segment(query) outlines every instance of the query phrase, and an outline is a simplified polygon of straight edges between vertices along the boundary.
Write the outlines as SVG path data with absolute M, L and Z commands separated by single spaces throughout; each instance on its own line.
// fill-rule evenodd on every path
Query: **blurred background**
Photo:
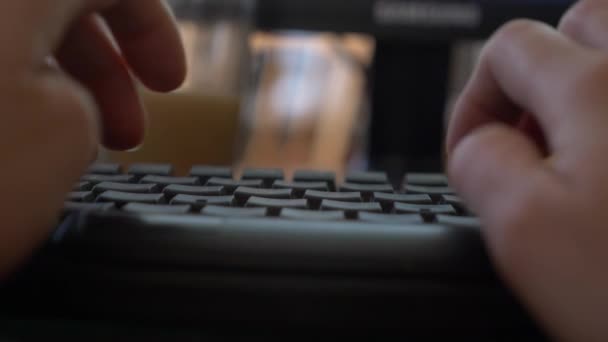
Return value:
M 362 19 L 373 18 L 391 23 L 401 14 L 410 19 L 423 12 L 418 8 L 403 8 L 394 6 L 407 1 L 377 1 L 368 9 L 361 8 L 370 0 L 337 1 L 174 0 L 170 2 L 176 14 L 188 55 L 189 76 L 182 88 L 172 94 L 157 94 L 142 89 L 142 95 L 150 117 L 148 131 L 144 145 L 135 151 L 117 153 L 104 150 L 100 159 L 128 164 L 138 162 L 166 162 L 174 164 L 178 173 L 185 174 L 193 164 L 218 165 L 233 165 L 237 170 L 245 167 L 284 168 L 288 174 L 296 169 L 321 169 L 334 171 L 341 175 L 347 170 L 379 169 L 396 175 L 406 171 L 441 171 L 443 166 L 443 137 L 452 104 L 468 78 L 483 43 L 483 38 L 493 27 L 487 27 L 485 32 L 469 27 L 471 35 L 456 33 L 448 26 L 437 29 L 372 27 Z M 450 18 L 428 10 L 424 13 L 431 19 L 452 20 L 466 31 L 468 25 L 480 25 L 480 9 L 466 5 L 449 9 Z M 368 13 L 362 17 L 354 10 Z

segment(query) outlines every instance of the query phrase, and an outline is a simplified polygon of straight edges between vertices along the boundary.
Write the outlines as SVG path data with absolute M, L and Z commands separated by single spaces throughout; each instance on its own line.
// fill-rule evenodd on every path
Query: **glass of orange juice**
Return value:
M 185 174 L 194 164 L 229 165 L 236 159 L 238 138 L 243 105 L 249 85 L 251 61 L 249 37 L 254 28 L 255 0 L 172 0 L 168 2 L 174 10 L 186 50 L 189 70 L 186 81 L 180 89 L 169 94 L 160 94 L 141 89 L 141 95 L 149 117 L 147 131 L 143 145 L 133 151 L 119 152 L 102 149 L 99 161 L 116 162 L 126 165 L 137 163 L 172 163 L 178 174 Z

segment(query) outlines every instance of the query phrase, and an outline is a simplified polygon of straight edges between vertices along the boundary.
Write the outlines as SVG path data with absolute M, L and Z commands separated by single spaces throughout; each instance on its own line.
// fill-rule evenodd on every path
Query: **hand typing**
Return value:
M 178 33 L 167 7 L 159 0 L 19 0 L 0 2 L 0 42 L 3 48 L 0 58 L 0 114 L 0 151 L 3 168 L 0 179 L 4 199 L 0 211 L 0 275 L 13 269 L 46 238 L 56 222 L 66 194 L 94 158 L 99 142 L 113 149 L 130 149 L 142 142 L 146 119 L 131 75 L 153 90 L 168 91 L 180 85 L 185 76 L 185 59 Z
M 608 53 L 608 2 L 601 0 L 580 1 L 564 17 L 558 30 L 537 22 L 520 20 L 509 23 L 497 32 L 487 44 L 474 74 L 455 107 L 448 137 L 449 171 L 452 182 L 471 208 L 480 216 L 486 228 L 483 232 L 496 265 L 505 279 L 552 336 L 558 339 L 577 341 L 608 341 L 608 252 Z

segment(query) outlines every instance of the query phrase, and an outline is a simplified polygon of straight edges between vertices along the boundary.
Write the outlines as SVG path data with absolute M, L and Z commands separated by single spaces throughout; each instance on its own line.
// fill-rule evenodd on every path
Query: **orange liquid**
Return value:
M 177 175 L 186 175 L 192 165 L 198 164 L 213 165 L 231 165 L 235 158 L 237 136 L 239 125 L 239 114 L 240 102 L 233 98 L 211 97 L 198 94 L 183 92 L 162 95 L 154 93 L 144 92 L 142 96 L 148 113 L 148 125 L 144 145 L 132 152 L 117 152 L 102 150 L 100 160 L 105 161 L 117 162 L 126 166 L 133 163 L 147 162 L 154 163 L 170 163 L 175 166 Z

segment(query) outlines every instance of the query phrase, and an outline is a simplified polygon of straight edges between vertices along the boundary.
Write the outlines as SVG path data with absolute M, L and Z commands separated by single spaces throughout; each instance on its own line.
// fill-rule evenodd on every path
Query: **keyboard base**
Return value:
M 517 339 L 542 336 L 527 316 L 505 291 L 493 282 L 474 282 L 469 279 L 439 279 L 384 277 L 362 277 L 333 275 L 244 272 L 132 268 L 107 265 L 71 262 L 60 257 L 47 256 L 31 264 L 0 292 L 0 300 L 3 304 L 0 315 L 13 319 L 36 320 L 54 319 L 73 320 L 81 323 L 102 322 L 107 325 L 131 325 L 153 330 L 162 328 L 171 331 L 186 331 L 199 334 L 216 330 L 219 335 L 264 336 L 280 339 L 307 336 L 352 336 L 447 337 L 462 336 L 477 338 Z

